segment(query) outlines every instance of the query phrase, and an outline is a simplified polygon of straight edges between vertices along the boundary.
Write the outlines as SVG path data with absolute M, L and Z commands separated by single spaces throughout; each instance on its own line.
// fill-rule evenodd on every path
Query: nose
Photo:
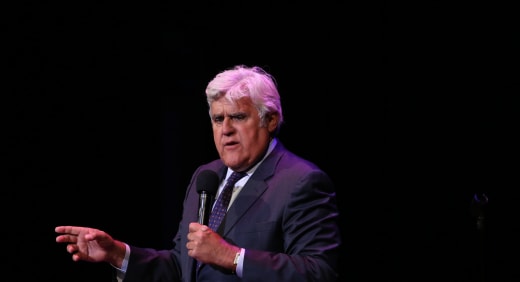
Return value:
M 225 117 L 222 123 L 222 133 L 225 135 L 229 135 L 233 133 L 234 131 L 233 121 L 231 118 L 227 117 Z

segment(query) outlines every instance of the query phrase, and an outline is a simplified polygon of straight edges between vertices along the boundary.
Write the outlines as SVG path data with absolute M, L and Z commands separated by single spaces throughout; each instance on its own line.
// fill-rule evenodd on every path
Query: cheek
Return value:
M 213 128 L 213 138 L 215 143 L 218 143 L 220 139 L 220 132 L 217 128 Z
M 212 133 L 214 137 L 215 138 L 218 134 L 219 130 L 217 129 L 219 128 L 213 125 L 212 126 Z
M 243 134 L 244 138 L 242 138 L 242 142 L 247 144 L 248 147 L 252 148 L 263 147 L 263 146 L 267 141 L 268 143 L 269 136 L 269 132 L 266 128 L 262 128 L 259 130 L 252 130 L 247 133 L 249 134 L 244 135 Z

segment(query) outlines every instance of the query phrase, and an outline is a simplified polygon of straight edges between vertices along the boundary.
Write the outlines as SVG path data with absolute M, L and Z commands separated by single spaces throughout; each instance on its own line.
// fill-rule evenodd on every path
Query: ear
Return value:
M 273 132 L 276 130 L 278 124 L 279 116 L 277 113 L 271 113 L 266 116 L 266 118 L 268 131 L 272 133 Z

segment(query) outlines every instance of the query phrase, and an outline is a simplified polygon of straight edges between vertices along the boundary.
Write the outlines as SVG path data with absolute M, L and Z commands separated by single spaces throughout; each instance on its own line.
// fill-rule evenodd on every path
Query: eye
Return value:
M 213 116 L 212 121 L 217 124 L 221 124 L 223 122 L 224 118 L 224 116 L 220 115 L 216 115 L 218 116 Z
M 246 115 L 246 114 L 241 113 L 239 114 L 230 115 L 230 118 L 234 121 L 240 121 L 245 120 L 247 116 Z

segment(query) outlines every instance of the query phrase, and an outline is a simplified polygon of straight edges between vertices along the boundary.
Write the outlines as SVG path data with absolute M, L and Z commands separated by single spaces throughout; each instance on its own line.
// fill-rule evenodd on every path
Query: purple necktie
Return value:
M 216 231 L 225 215 L 229 204 L 235 183 L 242 178 L 248 174 L 244 172 L 233 172 L 227 181 L 225 186 L 222 191 L 215 204 L 210 215 L 209 222 L 208 226 L 213 230 Z

